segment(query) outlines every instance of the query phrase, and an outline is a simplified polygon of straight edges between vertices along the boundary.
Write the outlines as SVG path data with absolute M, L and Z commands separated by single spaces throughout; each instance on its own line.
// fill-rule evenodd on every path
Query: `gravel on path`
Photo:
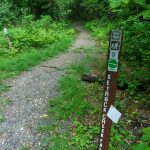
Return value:
M 43 123 L 42 115 L 46 113 L 47 100 L 51 98 L 57 97 L 58 93 L 58 81 L 60 77 L 64 75 L 66 70 L 69 65 L 81 60 L 84 54 L 79 53 L 75 53 L 74 50 L 80 48 L 91 48 L 96 45 L 95 41 L 90 37 L 89 33 L 80 26 L 76 25 L 76 29 L 80 32 L 79 33 L 76 40 L 68 50 L 66 53 L 57 56 L 46 62 L 44 62 L 35 67 L 30 71 L 22 73 L 21 75 L 14 79 L 6 81 L 7 85 L 11 86 L 8 92 L 3 93 L 2 96 L 3 98 L 12 100 L 13 101 L 12 105 L 8 105 L 3 108 L 3 112 L 5 117 L 5 121 L 0 124 L 0 150 L 20 150 L 23 145 L 29 145 L 31 150 L 40 150 L 40 140 L 44 135 L 39 134 L 37 127 Z

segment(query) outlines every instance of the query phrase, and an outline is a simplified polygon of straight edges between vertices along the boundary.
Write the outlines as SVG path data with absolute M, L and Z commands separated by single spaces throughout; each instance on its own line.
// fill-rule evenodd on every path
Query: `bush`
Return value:
M 8 36 L 12 43 L 12 48 L 9 48 L 8 45 L 7 41 L 2 32 L 0 32 L 0 51 L 1 55 L 13 55 L 19 52 L 21 52 L 30 48 L 33 48 L 46 47 L 51 44 L 66 37 L 75 33 L 75 31 L 74 30 L 69 28 L 67 24 L 63 22 L 56 22 L 52 21 L 51 17 L 47 16 L 42 16 L 40 20 L 34 21 L 32 16 L 26 16 L 22 19 L 22 23 L 20 27 L 12 27 L 9 29 L 8 30 Z
M 146 21 L 140 22 L 140 20 L 135 18 L 133 19 L 132 17 L 127 20 L 123 22 L 120 24 L 121 28 L 125 31 L 125 39 L 124 43 L 123 54 L 124 58 L 128 61 L 132 61 L 132 63 L 134 62 L 139 63 L 144 65 L 148 65 L 150 62 L 149 58 L 150 56 L 150 51 L 149 53 L 150 46 L 149 42 L 150 32 L 150 25 L 148 21 Z

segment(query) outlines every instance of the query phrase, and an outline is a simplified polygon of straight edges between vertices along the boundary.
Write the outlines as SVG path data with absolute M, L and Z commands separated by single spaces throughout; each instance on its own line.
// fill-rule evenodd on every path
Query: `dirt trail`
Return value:
M 32 71 L 22 73 L 22 74 L 15 79 L 5 82 L 11 87 L 9 91 L 2 94 L 3 98 L 11 99 L 14 104 L 6 106 L 3 110 L 6 121 L 0 124 L 0 150 L 20 150 L 22 145 L 30 145 L 31 150 L 39 150 L 40 144 L 40 138 L 45 135 L 40 135 L 37 129 L 38 126 L 43 123 L 43 118 L 39 117 L 46 113 L 47 99 L 56 97 L 58 94 L 58 81 L 61 76 L 64 75 L 67 68 L 70 64 L 77 62 L 81 60 L 84 54 L 79 53 L 75 53 L 74 50 L 80 48 L 90 48 L 95 46 L 96 44 L 94 40 L 92 40 L 88 32 L 81 27 L 76 25 L 76 29 L 80 32 L 79 33 L 76 40 L 68 50 L 68 52 L 61 54 L 50 60 L 42 63 L 32 69 Z

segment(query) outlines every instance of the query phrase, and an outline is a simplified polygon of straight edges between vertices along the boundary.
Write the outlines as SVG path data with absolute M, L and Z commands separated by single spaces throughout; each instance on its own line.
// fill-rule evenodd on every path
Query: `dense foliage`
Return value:
M 0 86 L 2 90 L 0 90 L 1 91 L 6 90 L 2 87 L 5 87 L 2 83 L 2 79 L 6 79 L 6 78 L 14 76 L 20 72 L 21 71 L 28 69 L 30 66 L 38 64 L 40 61 L 48 59 L 48 58 L 53 56 L 66 49 L 70 45 L 74 38 L 75 34 L 75 32 L 67 23 L 63 22 L 59 22 L 53 21 L 51 17 L 49 16 L 42 16 L 37 20 L 35 21 L 32 16 L 33 15 L 29 15 L 27 16 L 23 16 L 19 22 L 18 22 L 17 26 L 15 25 L 11 25 L 0 32 Z
M 150 81 L 150 74 L 149 70 L 150 58 L 150 44 L 149 40 L 150 34 L 150 2 L 143 0 L 133 0 L 135 1 L 127 0 L 119 1 L 113 0 L 109 1 L 110 6 L 108 10 L 111 14 L 110 18 L 108 14 L 104 14 L 102 18 L 87 23 L 86 27 L 92 31 L 93 35 L 97 37 L 101 44 L 104 49 L 107 49 L 106 39 L 108 39 L 108 36 L 111 29 L 118 28 L 124 30 L 124 43 L 122 53 L 123 57 L 118 84 L 118 85 L 122 90 L 126 90 L 129 96 L 126 101 L 126 104 L 124 104 L 131 114 L 135 112 L 136 109 L 145 109 L 149 110 L 150 104 L 149 100 L 150 98 L 150 89 L 149 85 Z M 118 142 L 117 148 L 122 149 L 145 150 L 149 150 L 149 144 L 148 142 L 150 138 L 150 134 L 146 134 L 150 131 L 147 127 L 141 131 L 145 134 L 141 138 L 139 143 L 135 146 L 129 147 L 127 148 L 128 145 L 121 142 L 121 137 L 122 139 L 123 134 L 118 134 L 118 130 L 123 129 L 119 132 L 125 131 L 121 125 L 117 126 L 112 129 L 111 141 L 113 141 L 110 145 L 110 149 L 115 149 L 111 144 L 114 144 Z M 129 141 L 132 141 L 132 138 L 128 135 L 125 139 L 129 138 Z M 139 123 L 141 121 L 139 117 Z M 129 103 L 129 107 L 127 103 Z M 134 120 L 133 118 L 130 120 Z M 133 103 L 133 105 L 130 104 Z
M 35 48 L 45 47 L 59 40 L 68 36 L 69 35 L 74 34 L 74 30 L 73 29 L 69 29 L 67 24 L 63 23 L 54 22 L 49 16 L 42 16 L 39 20 L 35 21 L 34 21 L 32 16 L 30 15 L 31 16 L 26 16 L 22 18 L 21 23 L 22 24 L 18 27 L 10 26 L 12 27 L 8 28 L 8 32 L 5 36 L 3 32 L 0 32 L 0 55 L 11 55 L 22 52 L 22 51 L 26 50 L 30 47 Z M 11 42 L 11 47 L 9 47 L 9 42 Z M 11 41 L 8 41 L 8 37 L 9 39 Z
M 24 0 L 20 1 L 14 0 L 1 0 L 0 11 L 1 20 L 0 21 L 0 28 L 6 26 L 7 26 L 10 24 L 15 24 L 18 20 L 22 18 L 22 16 L 31 14 L 36 18 L 38 19 L 41 15 L 49 15 L 54 19 L 64 19 L 68 17 L 71 12 L 71 7 L 73 3 L 73 0 L 39 0 L 38 2 L 35 0 Z
M 119 82 L 119 86 L 125 89 L 127 88 L 131 96 L 132 95 L 137 95 L 136 92 L 139 94 L 138 99 L 143 99 L 143 95 L 140 95 L 141 92 L 145 92 L 148 96 L 144 96 L 144 107 L 147 108 L 149 107 L 149 103 L 148 101 L 150 88 L 149 90 L 150 72 L 149 74 L 150 52 L 149 53 L 150 45 L 149 39 L 150 35 L 150 25 L 149 21 L 150 17 L 150 8 L 147 2 L 141 0 L 129 1 L 130 0 L 124 1 L 120 1 L 120 3 L 118 3 L 114 0 L 110 0 L 110 7 L 108 11 L 110 11 L 112 15 L 113 20 L 109 19 L 109 17 L 108 16 L 104 14 L 103 18 L 99 21 L 93 21 L 89 23 L 86 25 L 101 42 L 102 40 L 103 45 L 108 37 L 105 35 L 109 35 L 109 31 L 114 28 L 118 28 L 123 30 L 124 32 L 124 42 L 123 49 L 122 53 L 124 62 L 125 62 L 122 66 Z M 141 107 L 143 106 L 142 104 Z

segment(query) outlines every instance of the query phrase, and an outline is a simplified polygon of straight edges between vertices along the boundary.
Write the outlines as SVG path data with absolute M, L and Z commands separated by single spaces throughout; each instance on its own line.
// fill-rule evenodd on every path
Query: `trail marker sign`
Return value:
M 113 119 L 116 123 L 121 115 L 112 105 L 114 104 L 116 92 L 118 75 L 119 65 L 120 64 L 121 50 L 123 38 L 123 32 L 121 31 L 116 30 L 112 30 L 110 36 L 109 46 L 107 62 L 106 76 L 105 83 L 104 92 L 104 96 L 102 104 L 102 110 L 101 123 L 100 121 L 101 126 L 101 130 L 99 140 L 99 145 L 98 150 L 108 150 L 110 135 L 112 121 Z M 118 116 L 112 116 L 114 115 L 110 113 L 115 113 L 113 114 Z M 112 120 L 110 119 L 111 117 L 112 119 Z
M 108 117 L 115 123 L 117 123 L 119 120 L 121 116 L 121 114 L 112 104 L 107 114 L 107 118 Z

